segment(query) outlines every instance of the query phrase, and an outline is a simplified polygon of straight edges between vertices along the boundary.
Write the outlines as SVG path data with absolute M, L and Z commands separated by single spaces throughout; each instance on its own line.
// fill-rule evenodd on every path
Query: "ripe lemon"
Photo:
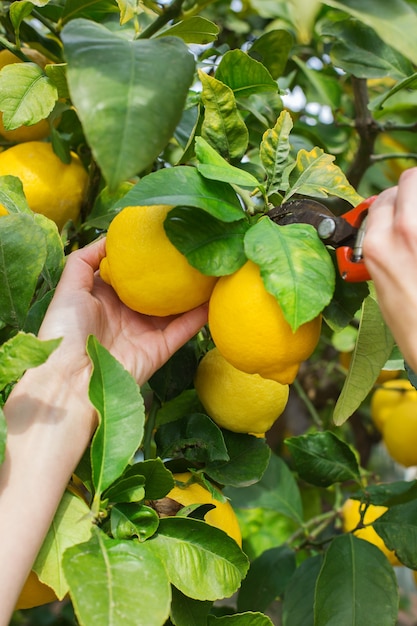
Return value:
M 371 524 L 388 510 L 387 507 L 369 504 L 367 508 L 362 522 L 368 526 L 355 530 L 360 521 L 361 517 L 360 512 L 361 508 L 361 504 L 359 500 L 351 499 L 347 499 L 342 508 L 342 525 L 344 533 L 354 531 L 353 534 L 357 537 L 368 541 L 380 549 L 385 554 L 392 566 L 397 566 L 401 564 L 394 552 L 388 549 L 382 539 L 374 529 Z
M 48 121 L 44 119 L 30 126 L 22 126 L 13 130 L 5 130 L 3 123 L 3 113 L 0 111 L 0 136 L 12 143 L 20 143 L 30 141 L 42 140 L 50 134 L 50 127 Z M 48 59 L 38 51 L 30 48 L 22 48 L 22 52 L 42 68 L 49 63 Z M 22 63 L 23 61 L 7 49 L 0 51 L 0 70 L 7 65 L 14 63 Z
M 384 382 L 381 386 L 374 391 L 371 398 L 370 409 L 371 418 L 379 431 L 382 432 L 386 420 L 393 410 L 395 410 L 403 400 L 411 400 L 415 402 L 417 408 L 417 391 L 413 386 L 408 379 L 398 379 Z
M 7 175 L 12 175 L 20 178 L 29 207 L 36 213 L 40 213 L 53 220 L 60 231 L 68 220 L 76 221 L 79 216 L 85 189 L 87 185 L 88 177 L 86 170 L 76 154 L 72 152 L 70 164 L 66 164 L 55 154 L 50 143 L 35 141 L 15 145 L 0 153 L 0 176 Z
M 29 575 L 21 592 L 15 608 L 15 610 L 32 608 L 46 604 L 58 600 L 52 588 L 40 581 L 36 573 L 32 570 Z
M 417 466 L 417 399 L 404 399 L 389 413 L 385 420 L 382 432 L 382 438 L 389 455 L 398 463 L 406 467 Z
M 184 506 L 196 504 L 212 504 L 216 507 L 207 512 L 204 519 L 209 524 L 222 530 L 235 540 L 238 545 L 242 546 L 242 538 L 240 529 L 236 515 L 229 501 L 221 502 L 213 498 L 209 491 L 199 484 L 194 482 L 184 487 L 176 486 L 170 491 L 166 497 Z M 180 483 L 186 483 L 191 479 L 192 475 L 190 472 L 174 473 L 174 479 Z
M 106 256 L 100 263 L 100 273 L 104 281 L 111 285 L 121 299 L 129 308 L 147 315 L 165 316 L 182 313 L 208 301 L 217 278 L 204 275 L 190 265 L 187 260 L 168 239 L 164 229 L 164 221 L 171 207 L 166 205 L 153 206 L 130 206 L 123 209 L 110 223 L 106 240 Z
M 235 432 L 261 434 L 270 429 L 272 425 L 285 409 L 288 400 L 289 386 L 270 379 L 264 378 L 257 374 L 248 374 L 237 369 L 222 356 L 218 349 L 214 348 L 205 354 L 197 368 L 194 384 L 199 398 L 208 414 L 218 426 Z
M 301 362 L 309 357 L 314 350 L 319 340 L 321 328 L 321 315 L 301 326 L 294 333 L 284 317 L 282 310 L 276 299 L 265 289 L 258 266 L 249 260 L 234 274 L 221 277 L 214 288 L 209 305 L 209 327 L 214 342 L 226 360 L 238 369 L 251 374 L 257 373 L 265 378 L 270 378 L 282 384 L 292 383 L 297 374 Z
M 6 208 L 2 205 L 0 205 L 0 216 L 3 216 L 8 214 L 8 212 Z

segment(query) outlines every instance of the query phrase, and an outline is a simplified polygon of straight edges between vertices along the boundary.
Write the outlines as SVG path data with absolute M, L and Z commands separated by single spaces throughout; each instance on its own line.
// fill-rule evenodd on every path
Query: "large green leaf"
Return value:
M 192 17 L 176 23 L 160 34 L 160 36 L 175 36 L 181 38 L 184 42 L 204 45 L 213 41 L 216 39 L 219 33 L 219 27 L 211 21 L 201 16 L 190 16 Z
M 338 9 L 355 17 L 375 30 L 381 39 L 394 49 L 397 50 L 409 59 L 415 64 L 417 64 L 417 41 L 415 35 L 417 28 L 417 14 L 406 0 L 391 0 L 385 3 L 381 11 L 381 0 L 343 0 L 343 2 L 336 0 L 324 0 L 324 4 Z
M 282 609 L 283 626 L 314 626 L 314 600 L 316 583 L 322 564 L 323 556 L 320 554 L 304 560 L 294 573 L 285 590 Z
M 99 425 L 94 436 L 91 446 L 91 453 L 92 475 L 96 498 L 118 478 L 131 460 L 141 442 L 143 434 L 145 415 L 143 399 L 136 381 L 123 367 L 94 337 L 90 336 L 87 343 L 87 350 L 93 364 L 93 372 L 91 378 L 89 392 L 90 400 L 97 410 L 99 415 Z
M 71 597 L 80 626 L 137 626 L 162 626 L 168 617 L 171 598 L 171 591 L 165 568 L 154 552 L 147 549 L 147 542 L 141 544 L 130 540 L 113 540 L 97 530 L 91 540 L 66 550 L 63 560 L 64 572 L 69 585 Z
M 417 499 L 399 505 L 390 507 L 373 525 L 374 529 L 382 538 L 387 547 L 391 550 L 394 550 L 400 561 L 405 565 L 413 569 L 417 569 Z
M 114 190 L 120 182 L 142 171 L 151 164 L 171 138 L 175 128 L 181 117 L 187 93 L 194 75 L 194 59 L 183 42 L 178 38 L 164 37 L 160 39 L 130 41 L 118 34 L 113 33 L 100 24 L 85 19 L 76 19 L 69 22 L 62 31 L 65 53 L 68 63 L 68 82 L 72 99 L 76 108 L 89 144 L 109 187 Z
M 335 537 L 325 554 L 324 562 L 317 581 L 314 612 L 315 617 L 314 626 L 340 626 L 345 623 L 354 626 L 362 626 L 366 624 L 376 626 L 393 626 L 397 623 L 398 603 L 398 592 L 395 574 L 386 557 L 376 546 L 351 534 Z
M 55 339 L 46 341 L 42 341 L 32 334 L 23 332 L 19 332 L 0 346 L 0 389 L 2 389 L 8 384 L 17 381 L 27 369 L 37 366 L 45 362 L 51 353 L 57 348 L 62 339 Z
M 47 252 L 45 236 L 43 230 L 37 226 L 32 215 L 22 213 L 3 216 L 0 221 L 0 317 L 3 322 L 19 329 L 23 327 L 37 284 L 39 276 L 46 260 Z
M 341 392 L 334 409 L 333 418 L 336 425 L 342 425 L 361 404 L 371 390 L 380 372 L 390 355 L 394 344 L 392 335 L 383 318 L 376 300 L 370 294 L 363 302 L 361 317 L 357 341 L 351 360 L 348 372 Z
M 90 539 L 93 526 L 93 521 L 89 513 L 89 507 L 80 497 L 70 492 L 66 491 L 56 512 L 45 539 L 36 559 L 33 568 L 38 575 L 40 580 L 53 588 L 58 598 L 62 599 L 68 592 L 68 587 L 62 567 L 62 558 L 66 549 Z
M 296 469 L 300 477 L 307 482 L 322 487 L 327 487 L 337 482 L 342 482 L 350 480 L 360 482 L 360 469 L 352 449 L 330 431 L 312 433 L 288 438 L 285 440 L 295 464 Z
M 267 91 L 278 92 L 278 87 L 277 82 L 273 79 L 269 71 L 264 65 L 241 50 L 240 49 L 230 50 L 224 54 L 216 70 L 215 78 L 223 83 L 232 89 L 236 98 L 248 97 L 250 95 Z
M 276 224 L 268 217 L 262 217 L 246 234 L 244 240 L 246 256 L 259 266 L 262 279 L 268 292 L 276 298 L 286 319 L 294 332 L 302 324 L 315 318 L 330 301 L 334 290 L 335 274 L 333 263 L 315 228 L 305 224 L 293 224 L 282 226 Z
M 17 176 L 7 175 L 5 176 L 0 176 L 0 203 L 7 209 L 9 213 L 26 213 L 32 216 L 32 212 L 27 203 L 23 190 L 23 186 L 21 180 Z
M 293 35 L 287 30 L 268 30 L 257 37 L 249 49 L 248 54 L 263 64 L 267 68 L 274 79 L 280 78 L 284 71 L 287 63 L 289 54 L 293 44 Z
M 45 241 L 47 246 L 45 263 L 42 269 L 42 277 L 45 281 L 49 289 L 55 288 L 60 278 L 65 265 L 65 258 L 63 241 L 57 228 L 55 222 L 41 214 L 34 214 L 34 222 L 44 230 Z
M 281 189 L 282 175 L 284 170 L 288 163 L 291 146 L 289 138 L 293 125 L 291 115 L 286 111 L 282 111 L 273 128 L 265 131 L 260 146 L 260 158 L 268 176 L 267 191 L 269 194 Z
M 192 599 L 186 596 L 173 586 L 172 589 L 172 593 L 171 614 L 170 619 L 175 626 L 199 626 L 202 624 L 206 624 L 208 615 L 212 605 L 212 602 L 208 601 L 201 601 Z
M 201 95 L 205 110 L 201 133 L 204 138 L 226 159 L 230 161 L 241 158 L 246 151 L 249 137 L 248 130 L 238 110 L 234 94 L 232 89 L 220 81 L 199 69 L 198 73 L 203 89 Z
M 133 205 L 155 205 L 162 204 L 174 206 L 189 206 L 203 209 L 218 219 L 227 222 L 231 222 L 243 219 L 245 215 L 237 196 L 232 187 L 228 184 L 220 181 L 208 180 L 201 175 L 196 168 L 187 166 L 178 166 L 173 168 L 166 168 L 151 173 L 141 179 L 123 198 L 115 203 L 115 207 L 120 208 Z
M 247 612 L 229 615 L 225 615 L 221 617 L 217 617 L 213 615 L 208 616 L 207 626 L 274 626 L 270 618 L 262 613 L 249 611 Z M 189 626 L 185 624 L 182 626 Z
M 250 173 L 240 168 L 233 166 L 225 159 L 201 136 L 195 137 L 195 153 L 198 160 L 197 169 L 205 178 L 222 181 L 234 185 L 242 187 L 246 187 L 252 190 L 257 188 L 259 184 L 258 180 Z
M 214 600 L 231 596 L 238 588 L 248 569 L 248 560 L 234 540 L 229 537 L 222 531 L 202 521 L 189 518 L 173 517 L 161 519 L 158 533 L 149 543 L 150 547 L 165 565 L 171 583 L 187 596 L 199 600 Z

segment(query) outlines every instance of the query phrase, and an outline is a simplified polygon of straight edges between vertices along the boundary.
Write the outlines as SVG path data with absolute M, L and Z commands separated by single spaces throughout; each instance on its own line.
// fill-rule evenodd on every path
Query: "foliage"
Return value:
M 299 224 L 284 227 L 268 219 L 271 208 L 300 195 L 317 199 L 338 215 L 394 183 L 403 169 L 416 163 L 417 5 L 415 0 L 391 0 L 381 8 L 380 0 L 241 0 L 175 0 L 159 3 L 149 0 L 26 0 L 0 3 L 0 47 L 15 52 L 22 62 L 0 70 L 0 109 L 6 131 L 49 118 L 51 143 L 64 162 L 74 150 L 89 171 L 89 186 L 79 223 L 67 223 L 60 234 L 49 219 L 30 213 L 18 178 L 0 177 L 0 202 L 10 214 L 0 218 L 0 383 L 3 402 L 23 370 L 41 363 L 55 346 L 35 338 L 67 256 L 105 232 L 112 219 L 124 206 L 168 204 L 176 207 L 165 221 L 166 234 L 192 265 L 208 275 L 223 276 L 237 271 L 249 257 L 259 265 L 266 287 L 278 299 L 293 330 L 321 312 L 324 320 L 321 342 L 292 385 L 290 409 L 264 439 L 220 429 L 204 413 L 192 384 L 199 358 L 213 346 L 207 327 L 179 352 L 142 388 L 92 336 L 87 349 L 94 366 L 89 393 L 101 423 L 75 474 L 78 482 L 64 498 L 33 569 L 62 599 L 61 623 L 84 625 L 266 626 L 391 625 L 396 623 L 401 592 L 392 566 L 376 547 L 340 530 L 340 510 L 347 496 L 389 507 L 374 527 L 407 568 L 417 569 L 416 483 L 388 461 L 380 465 L 381 440 L 369 417 L 369 398 L 382 367 L 405 367 L 381 316 L 371 283 L 346 283 L 339 275 L 334 251 L 323 243 L 315 229 Z M 194 510 L 161 520 L 154 505 L 173 487 L 172 472 L 188 469 L 202 485 L 219 484 L 238 512 L 244 534 L 243 551 L 226 534 L 205 524 Z M 348 373 L 338 365 L 338 348 L 348 337 L 354 352 Z M 52 62 L 42 70 L 25 56 L 25 44 L 42 52 Z M 0 462 L 6 453 L 6 423 L 0 411 Z

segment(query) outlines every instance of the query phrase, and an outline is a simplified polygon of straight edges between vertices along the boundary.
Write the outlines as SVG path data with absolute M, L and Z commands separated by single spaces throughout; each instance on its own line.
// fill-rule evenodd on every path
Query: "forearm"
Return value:
M 39 550 L 70 477 L 89 442 L 95 425 L 95 413 L 88 399 L 88 375 L 85 371 L 77 376 L 67 377 L 64 367 L 61 375 L 57 369 L 57 359 L 52 357 L 43 365 L 27 372 L 12 392 L 4 408 L 8 426 L 6 458 L 0 470 L 0 626 L 7 626 L 18 595 Z

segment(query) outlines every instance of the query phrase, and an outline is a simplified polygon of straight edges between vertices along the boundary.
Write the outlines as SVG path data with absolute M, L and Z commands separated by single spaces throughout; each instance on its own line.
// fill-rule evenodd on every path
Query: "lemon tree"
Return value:
M 95 370 L 90 383 L 102 421 L 70 483 L 30 575 L 34 599 L 19 600 L 16 624 L 33 616 L 29 606 L 58 598 L 38 609 L 50 624 L 161 626 L 271 625 L 279 612 L 283 626 L 342 624 L 390 626 L 398 621 L 399 598 L 411 593 L 403 578 L 417 570 L 417 486 L 413 477 L 416 424 L 414 400 L 416 377 L 402 357 L 382 317 L 372 283 L 348 283 L 341 277 L 334 252 L 309 224 L 276 224 L 271 209 L 299 196 L 317 200 L 338 215 L 397 182 L 399 170 L 416 163 L 415 140 L 416 6 L 411 0 L 380 2 L 278 0 L 274 3 L 186 2 L 41 2 L 3 2 L 0 8 L 0 384 L 2 404 L 24 371 L 44 361 L 57 344 L 40 342 L 36 335 L 69 253 L 106 236 L 106 255 L 99 272 L 130 309 L 157 316 L 175 315 L 207 301 L 210 322 L 141 388 L 92 337 L 86 347 Z M 7 453 L 7 425 L 0 410 L 0 463 Z M 398 372 L 398 379 L 382 383 L 381 372 Z M 338 362 L 348 338 L 349 363 Z

